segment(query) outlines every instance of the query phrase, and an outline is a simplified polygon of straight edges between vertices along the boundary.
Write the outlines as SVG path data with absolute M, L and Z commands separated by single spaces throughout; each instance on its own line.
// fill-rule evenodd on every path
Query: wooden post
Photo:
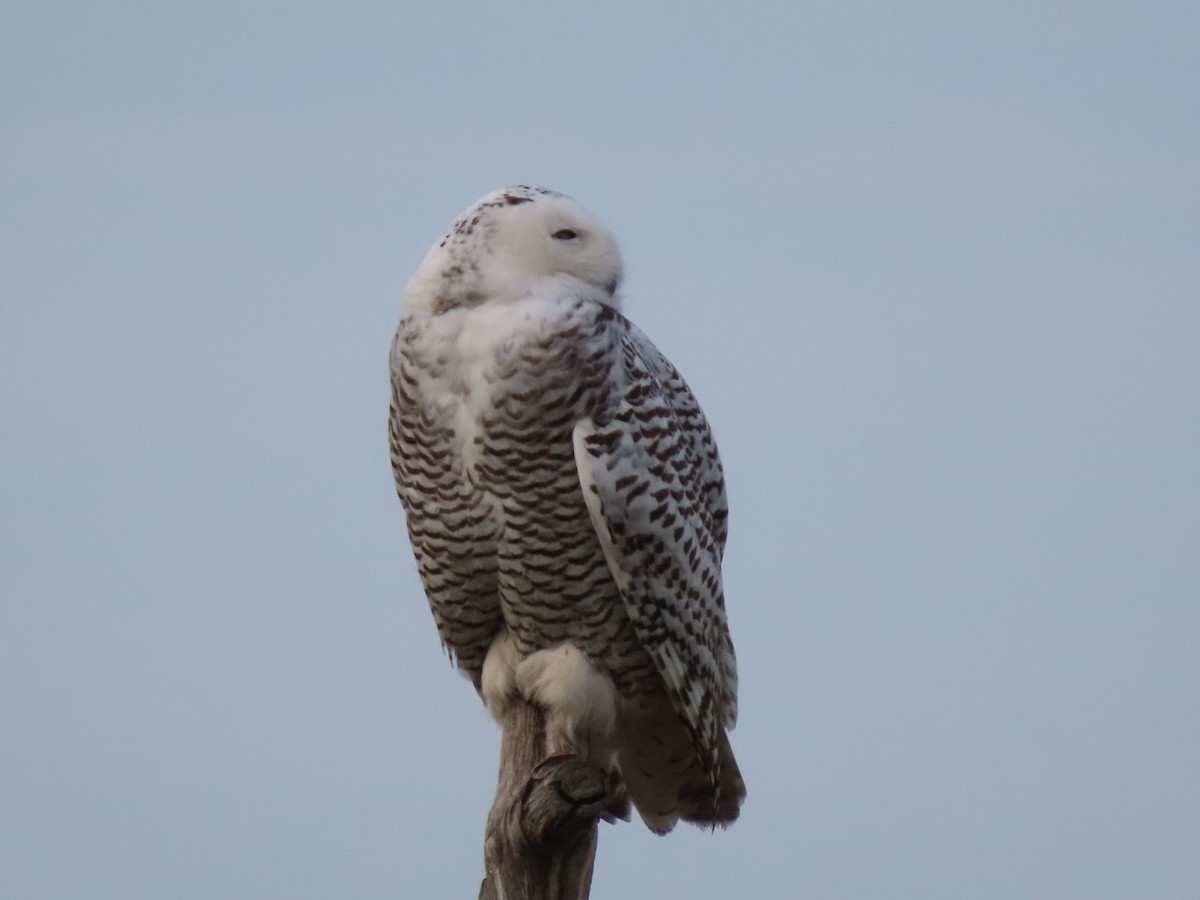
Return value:
M 539 709 L 516 697 L 504 719 L 497 793 L 487 821 L 484 846 L 485 874 L 478 900 L 588 900 L 597 841 L 597 819 L 611 802 L 606 772 L 572 755 L 546 756 L 545 722 Z

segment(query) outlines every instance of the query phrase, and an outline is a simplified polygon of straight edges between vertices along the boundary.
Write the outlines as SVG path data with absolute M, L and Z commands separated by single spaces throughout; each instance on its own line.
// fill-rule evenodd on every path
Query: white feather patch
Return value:
M 508 629 L 501 629 L 491 644 L 483 664 L 481 682 L 481 692 L 485 705 L 490 713 L 497 721 L 501 721 L 512 699 L 516 694 L 516 671 L 518 663 L 518 652 Z
M 611 678 L 597 670 L 577 647 L 570 644 L 563 644 L 533 653 L 517 665 L 516 682 L 522 696 L 545 709 L 547 734 L 552 744 L 563 741 L 586 753 L 591 759 L 607 762 L 612 753 L 612 736 L 616 725 L 618 695 Z

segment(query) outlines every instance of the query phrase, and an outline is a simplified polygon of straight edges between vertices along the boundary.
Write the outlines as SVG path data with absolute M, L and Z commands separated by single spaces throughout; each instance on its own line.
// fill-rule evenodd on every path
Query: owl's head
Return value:
M 498 299 L 514 299 L 545 287 L 548 282 L 559 282 L 561 289 L 590 294 L 600 301 L 616 306 L 616 292 L 623 271 L 617 243 L 606 227 L 572 198 L 544 188 L 516 186 L 490 193 L 464 212 L 429 252 L 406 290 L 405 306 L 408 313 L 426 305 L 433 313 Z

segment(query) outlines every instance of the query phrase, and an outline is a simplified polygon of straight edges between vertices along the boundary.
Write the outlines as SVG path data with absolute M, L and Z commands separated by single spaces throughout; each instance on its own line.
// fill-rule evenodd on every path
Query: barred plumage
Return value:
M 489 195 L 470 208 L 429 253 L 405 292 L 405 311 L 392 346 L 391 456 L 414 552 L 440 638 L 496 716 L 517 692 L 546 708 L 549 739 L 619 771 L 632 802 L 651 829 L 665 833 L 679 818 L 707 825 L 731 823 L 746 793 L 726 733 L 736 719 L 736 666 L 725 615 L 720 569 L 728 519 L 722 470 L 708 422 L 683 378 L 642 333 L 618 312 L 619 252 L 609 232 L 570 198 L 542 188 L 513 187 Z

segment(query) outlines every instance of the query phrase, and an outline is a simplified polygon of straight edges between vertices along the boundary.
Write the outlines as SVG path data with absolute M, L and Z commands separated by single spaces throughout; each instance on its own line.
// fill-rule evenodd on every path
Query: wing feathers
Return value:
M 700 762 L 714 788 L 720 784 L 719 734 L 735 717 L 736 674 L 724 608 L 720 571 L 727 513 L 719 459 L 706 421 L 685 382 L 641 333 L 631 327 L 623 342 L 624 386 L 615 408 L 578 424 L 574 435 L 576 463 L 586 502 L 607 561 L 639 639 L 656 664 L 674 708 L 690 734 Z

